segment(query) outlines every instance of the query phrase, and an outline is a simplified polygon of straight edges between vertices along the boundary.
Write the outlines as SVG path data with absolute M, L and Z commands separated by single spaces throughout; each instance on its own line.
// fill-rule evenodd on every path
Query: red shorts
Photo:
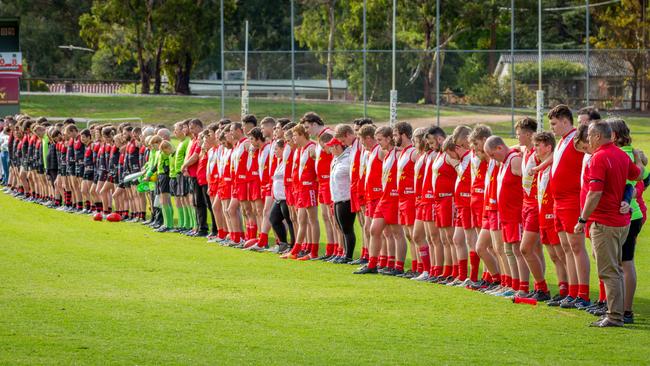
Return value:
M 498 211 L 494 210 L 486 210 L 485 212 L 484 210 L 483 223 L 482 228 L 488 230 L 492 231 L 496 231 L 501 230 L 501 223 L 499 219 Z
M 469 229 L 473 227 L 472 220 L 472 211 L 470 207 L 456 207 L 456 216 L 455 227 L 461 227 L 464 229 Z
M 524 205 L 522 210 L 522 214 L 523 230 L 530 232 L 540 232 L 539 225 L 539 210 L 537 205 Z
M 332 202 L 331 193 L 329 187 L 329 182 L 326 187 L 323 185 L 319 185 L 318 198 L 318 203 L 321 204 L 330 205 L 334 202 Z
M 296 204 L 294 197 L 293 186 L 289 184 L 285 184 L 285 196 L 286 204 L 289 206 L 295 206 L 295 202 Z
M 400 199 L 398 204 L 399 210 L 398 221 L 400 225 L 412 226 L 414 224 L 416 216 L 415 207 L 415 197 L 411 197 L 404 199 Z
M 557 232 L 566 232 L 570 234 L 574 234 L 574 228 L 580 215 L 580 211 L 578 207 L 562 208 L 558 208 L 556 204 L 554 207 L 555 223 L 555 228 Z
M 227 200 L 231 199 L 232 195 L 232 185 L 231 181 L 226 181 L 222 180 L 219 185 L 218 189 L 217 196 L 220 200 Z
M 364 212 L 364 216 L 371 218 L 373 218 L 377 207 L 379 202 L 379 199 L 375 199 L 377 200 L 368 201 L 365 206 Z
M 415 219 L 420 221 L 429 222 L 434 221 L 434 204 L 428 200 L 424 202 L 419 202 L 416 207 L 415 215 Z
M 549 245 L 558 245 L 560 244 L 560 240 L 557 232 L 553 226 L 549 227 L 546 227 L 540 228 L 539 233 L 540 231 L 540 240 L 542 244 Z
M 261 188 L 261 182 L 257 179 L 255 179 L 248 182 L 248 188 L 249 192 L 248 199 L 250 201 L 255 201 L 262 200 L 263 198 Z
M 272 195 L 272 187 L 270 184 L 266 184 L 261 187 L 261 194 L 262 198 L 271 197 Z
M 434 203 L 435 215 L 435 222 L 436 226 L 441 227 L 451 227 L 453 223 L 453 197 L 448 197 L 436 198 Z
M 311 189 L 306 187 L 302 187 L 302 189 L 298 192 L 296 192 L 298 197 L 296 204 L 296 208 L 306 208 L 317 207 L 318 203 L 317 199 L 318 193 L 315 189 Z
M 483 205 L 482 203 L 479 205 L 470 205 L 471 213 L 472 227 L 477 228 L 482 228 L 483 218 Z
M 208 186 L 208 190 L 207 192 L 210 197 L 215 197 L 217 194 L 219 190 L 219 184 L 217 183 L 209 183 Z
M 394 198 L 395 199 L 380 199 L 378 203 L 374 212 L 373 218 L 383 218 L 386 225 L 395 225 L 399 223 L 398 216 L 398 210 L 399 206 L 398 199 Z
M 501 222 L 502 232 L 502 236 L 504 243 L 518 244 L 521 242 L 522 230 L 522 224 L 517 222 Z
M 360 211 L 361 209 L 361 205 L 359 199 L 359 198 L 354 190 L 351 190 L 350 200 L 351 210 L 352 213 L 356 213 Z
M 246 201 L 250 200 L 249 191 L 249 187 L 248 182 L 238 182 L 232 184 L 232 198 L 241 201 Z

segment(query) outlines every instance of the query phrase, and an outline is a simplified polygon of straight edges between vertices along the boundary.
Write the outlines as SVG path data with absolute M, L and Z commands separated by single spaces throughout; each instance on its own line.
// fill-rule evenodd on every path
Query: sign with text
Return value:
M 12 75 L 21 76 L 23 68 L 22 67 L 22 54 L 19 52 L 2 52 L 0 55 L 0 75 Z
M 0 75 L 0 105 L 19 105 L 19 78 L 16 76 L 4 76 Z
M 19 18 L 0 18 L 0 52 L 16 52 L 20 51 L 19 44 Z

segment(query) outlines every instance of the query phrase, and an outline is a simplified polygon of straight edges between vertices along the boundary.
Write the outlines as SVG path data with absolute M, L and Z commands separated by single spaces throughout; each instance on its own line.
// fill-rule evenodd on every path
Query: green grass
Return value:
M 646 229 L 641 235 L 637 251 L 639 286 L 635 307 L 638 323 L 623 329 L 594 329 L 585 326 L 595 318 L 582 312 L 513 304 L 506 300 L 460 289 L 379 276 L 358 277 L 351 274 L 353 267 L 310 262 L 281 261 L 275 255 L 246 252 L 207 244 L 202 240 L 170 234 L 156 234 L 138 224 L 95 222 L 85 216 L 72 215 L 29 204 L 0 193 L 0 277 L 2 281 L 0 288 L 0 364 L 13 364 L 415 364 L 462 363 L 471 364 L 639 364 L 648 362 L 650 337 L 649 243 Z M 550 282 L 555 283 L 549 261 Z
M 220 99 L 216 97 L 148 96 L 83 96 L 61 95 L 22 95 L 21 100 L 21 110 L 33 116 L 93 118 L 95 119 L 137 117 L 142 118 L 145 123 L 159 123 L 170 124 L 187 118 L 196 117 L 209 121 L 220 118 Z M 296 116 L 298 117 L 309 111 L 315 111 L 321 115 L 327 123 L 350 122 L 354 119 L 363 116 L 363 105 L 359 103 L 321 102 L 303 100 L 296 103 Z M 259 116 L 291 117 L 291 100 L 250 99 L 249 110 Z M 436 112 L 435 107 L 429 106 L 406 105 L 399 108 L 399 119 L 417 118 L 435 118 Z M 377 121 L 387 121 L 389 117 L 389 106 L 384 104 L 370 104 L 368 108 L 368 116 Z M 235 98 L 226 98 L 226 116 L 233 119 L 239 118 L 240 110 L 240 100 Z M 441 111 L 441 116 L 464 115 L 469 113 L 445 109 Z

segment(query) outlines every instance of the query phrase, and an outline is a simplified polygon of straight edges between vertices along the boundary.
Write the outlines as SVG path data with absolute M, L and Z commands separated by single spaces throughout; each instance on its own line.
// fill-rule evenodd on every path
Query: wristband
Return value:
M 582 224 L 586 224 L 587 222 L 587 220 L 582 218 L 583 217 L 579 217 L 578 219 L 578 223 Z

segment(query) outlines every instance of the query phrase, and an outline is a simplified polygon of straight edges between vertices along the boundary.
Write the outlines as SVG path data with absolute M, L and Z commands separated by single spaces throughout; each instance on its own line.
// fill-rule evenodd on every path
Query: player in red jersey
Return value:
M 227 229 L 221 227 L 217 234 L 218 238 L 213 241 L 223 245 L 228 243 L 227 236 L 230 235 L 231 241 L 233 231 L 232 222 L 229 218 L 228 210 L 232 197 L 233 185 L 232 187 L 233 175 L 231 161 L 231 156 L 234 145 L 233 136 L 229 129 L 230 121 L 223 124 L 223 131 L 220 137 L 220 141 L 222 148 L 218 160 L 217 167 L 219 178 L 217 193 L 217 200 L 218 204 L 213 205 L 213 211 L 221 206 L 221 210 L 224 216 Z
M 316 139 L 315 153 L 316 155 L 316 168 L 318 179 L 318 201 L 320 208 L 327 241 L 325 257 L 331 257 L 338 246 L 335 234 L 336 223 L 333 215 L 331 195 L 329 191 L 329 175 L 332 158 L 332 154 L 321 146 L 320 140 L 323 135 L 329 135 L 329 140 L 334 137 L 334 131 L 324 125 L 323 121 L 319 115 L 313 112 L 308 112 L 302 117 L 300 122 L 308 132 L 310 136 Z
M 370 247 L 370 258 L 368 264 L 359 269 L 355 274 L 374 274 L 378 273 L 378 268 L 379 257 L 382 247 L 382 238 L 386 231 L 386 236 L 392 238 L 392 243 L 388 239 L 387 252 L 389 258 L 394 252 L 394 242 L 404 235 L 402 229 L 399 225 L 398 216 L 399 200 L 397 190 L 397 158 L 393 140 L 393 132 L 391 128 L 387 126 L 383 126 L 376 130 L 375 136 L 380 150 L 374 147 L 369 158 L 370 172 L 375 171 L 372 167 L 376 158 L 382 161 L 381 176 L 382 194 L 374 210 L 370 231 L 371 240 Z M 360 134 L 364 134 L 364 129 L 368 130 L 365 125 L 360 131 Z M 389 262 L 388 267 L 391 267 Z
M 263 129 L 259 127 L 255 127 L 249 132 L 248 137 L 255 152 L 252 156 L 254 162 L 251 166 L 252 177 L 250 191 L 255 193 L 259 190 L 260 194 L 257 200 L 252 200 L 252 206 L 256 221 L 256 227 L 249 226 L 249 237 L 256 235 L 245 243 L 244 249 L 252 249 L 259 250 L 268 247 L 268 232 L 270 229 L 270 222 L 268 218 L 268 212 L 272 203 L 270 188 L 270 183 L 269 166 L 271 161 L 270 138 L 270 134 L 267 138 Z M 272 128 L 268 128 L 268 125 L 275 125 L 275 120 L 267 116 L 263 121 L 267 123 L 267 129 L 266 133 L 272 134 Z M 255 227 L 260 228 L 260 237 L 257 238 Z
M 553 211 L 554 200 L 551 194 L 551 166 L 549 165 L 537 173 L 537 195 L 539 211 L 539 219 L 540 241 L 545 246 L 554 265 L 558 281 L 559 294 L 552 298 L 553 301 L 561 300 L 566 294 L 568 290 L 567 274 L 565 258 L 565 254 L 560 244 L 560 239 L 555 228 L 555 217 Z M 535 154 L 539 160 L 544 161 L 552 156 L 555 145 L 555 139 L 552 133 L 548 132 L 534 134 L 533 139 Z M 543 289 L 538 288 L 536 292 L 532 297 L 539 301 L 548 301 L 549 293 L 542 293 Z
M 485 141 L 493 134 L 488 126 L 480 125 L 475 127 L 469 137 L 473 156 L 471 161 L 472 167 L 472 181 L 470 205 L 472 212 L 472 223 L 477 233 L 476 252 L 484 264 L 484 271 L 481 281 L 476 282 L 479 273 L 474 273 L 474 265 L 472 265 L 472 272 L 470 276 L 474 283 L 471 287 L 472 289 L 484 291 L 497 289 L 501 281 L 499 266 L 499 257 L 495 252 L 492 237 L 492 228 L 495 232 L 495 237 L 500 238 L 498 222 L 493 222 L 491 227 L 489 217 L 491 212 L 488 208 L 495 212 L 496 206 L 496 198 L 494 198 L 494 206 L 490 204 L 490 188 L 495 186 L 496 162 L 488 157 L 484 150 Z M 470 256 L 470 260 L 478 264 L 479 260 Z
M 417 266 L 415 272 L 419 272 L 418 276 L 411 278 L 418 281 L 425 281 L 429 279 L 431 269 L 433 265 L 431 258 L 433 254 L 433 240 L 439 240 L 439 234 L 433 220 L 433 192 L 431 184 L 431 164 L 437 153 L 437 149 L 429 143 L 426 137 L 433 128 L 419 128 L 415 130 L 413 137 L 418 156 L 414 168 L 414 181 L 416 201 L 415 204 L 416 210 L 412 236 L 414 242 L 416 246 L 413 256 L 417 257 L 417 263 L 412 263 L 412 267 Z
M 417 254 L 416 244 L 413 240 L 413 229 L 415 221 L 415 163 L 418 157 L 417 151 L 412 142 L 413 128 L 408 122 L 397 122 L 393 128 L 393 140 L 396 146 L 397 183 L 398 201 L 398 212 L 399 210 L 398 222 L 402 229 L 402 235 L 396 236 L 395 249 L 395 267 L 380 271 L 382 274 L 391 275 L 398 275 L 410 278 L 420 276 L 417 272 Z M 404 272 L 404 265 L 407 249 L 407 238 L 409 239 L 412 259 L 415 264 L 411 269 L 409 274 Z M 423 246 L 422 241 L 417 246 Z
M 543 161 L 536 156 L 532 138 L 537 129 L 537 123 L 534 119 L 526 117 L 517 122 L 515 129 L 522 155 L 522 169 L 523 206 L 522 211 L 523 232 L 521 244 L 521 252 L 535 281 L 534 296 L 540 301 L 551 300 L 544 273 L 544 258 L 539 236 L 540 228 L 539 206 L 537 194 L 538 180 L 534 168 Z M 529 292 L 524 283 L 528 278 L 527 274 L 520 273 L 520 292 Z
M 320 231 L 318 219 L 318 185 L 316 167 L 316 145 L 313 141 L 309 140 L 309 135 L 303 125 L 299 124 L 292 129 L 294 141 L 298 147 L 298 155 L 293 157 L 297 160 L 297 166 L 294 166 L 294 179 L 293 183 L 297 198 L 296 204 L 298 217 L 298 228 L 296 236 L 296 243 L 291 251 L 280 257 L 285 258 L 307 260 L 313 259 L 318 257 Z M 301 250 L 306 251 L 303 256 L 299 256 Z M 305 244 L 304 248 L 301 244 Z
M 243 244 L 244 233 L 242 229 L 242 213 L 246 223 L 253 216 L 249 196 L 249 185 L 248 166 L 249 156 L 251 148 L 250 141 L 245 137 L 242 123 L 235 122 L 230 124 L 229 129 L 234 145 L 231 155 L 232 186 L 233 188 L 231 200 L 228 209 L 228 217 L 230 221 L 230 245 L 235 246 L 239 246 Z
M 443 271 L 439 274 L 434 282 L 442 284 L 453 282 L 458 274 L 458 264 L 456 258 L 456 251 L 453 245 L 453 204 L 454 188 L 457 174 L 447 153 L 441 151 L 432 164 L 432 184 L 434 195 L 434 200 L 435 222 L 438 228 L 443 246 Z M 443 147 L 446 141 L 454 138 L 452 136 L 448 136 L 443 143 Z
M 565 253 L 569 286 L 569 295 L 560 302 L 549 301 L 549 306 L 575 307 L 577 301 L 581 306 L 590 302 L 589 289 L 589 279 L 590 265 L 585 246 L 585 238 L 584 233 L 574 233 L 574 228 L 580 213 L 580 204 L 579 200 L 581 184 L 580 180 L 584 153 L 577 151 L 572 142 L 576 131 L 573 125 L 573 114 L 567 105 L 557 105 L 548 114 L 552 131 L 556 136 L 561 138 L 557 144 L 553 156 L 553 162 L 551 172 L 551 179 L 552 195 L 554 199 L 554 211 L 556 227 Z
M 471 252 L 475 253 L 476 240 L 477 236 L 472 224 L 471 203 L 471 187 L 472 183 L 471 176 L 471 153 L 469 143 L 470 128 L 466 126 L 457 126 L 454 130 L 451 139 L 446 140 L 443 150 L 450 158 L 455 168 L 457 175 L 454 190 L 454 203 L 456 210 L 456 217 L 453 238 L 459 269 L 457 279 L 447 285 L 452 286 L 461 286 L 465 287 L 471 285 L 467 277 L 468 273 L 468 247 Z M 478 267 L 474 270 L 478 271 Z
M 521 154 L 517 151 L 509 148 L 499 136 L 490 136 L 484 145 L 485 151 L 492 159 L 497 160 L 500 164 L 497 175 L 497 208 L 502 227 L 502 237 L 505 244 L 504 250 L 508 264 L 512 281 L 510 289 L 497 294 L 497 296 L 513 296 L 519 291 L 520 280 L 519 273 L 527 271 L 525 262 L 519 247 L 521 241 L 523 193 L 521 186 Z
M 376 128 L 372 125 L 363 125 L 358 132 L 359 139 L 364 149 L 364 154 L 367 153 L 367 158 L 361 157 L 361 161 L 364 167 L 362 171 L 360 186 L 363 186 L 364 197 L 363 214 L 365 216 L 362 231 L 369 236 L 370 230 L 375 212 L 383 192 L 382 187 L 382 161 L 380 157 L 381 146 L 377 142 L 376 137 Z M 384 248 L 384 255 L 380 259 L 384 266 L 387 260 L 386 254 Z M 367 253 L 369 261 L 370 251 L 369 247 Z M 359 261 L 361 265 L 368 264 L 363 261 Z M 370 240 L 367 245 L 370 246 Z

